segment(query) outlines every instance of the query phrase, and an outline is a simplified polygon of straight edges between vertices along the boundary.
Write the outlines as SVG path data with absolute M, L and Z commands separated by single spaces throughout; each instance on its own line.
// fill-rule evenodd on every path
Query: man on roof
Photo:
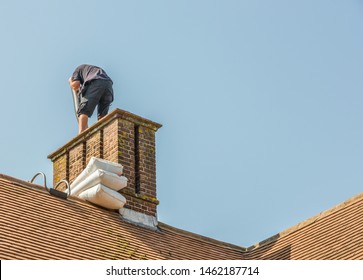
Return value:
M 76 113 L 78 118 L 78 122 L 79 134 L 88 128 L 88 118 L 92 116 L 92 115 L 97 105 L 97 116 L 99 120 L 107 114 L 110 106 L 114 99 L 113 91 L 112 87 L 113 83 L 111 79 L 102 68 L 92 65 L 82 64 L 76 68 L 69 80 L 69 84 L 73 91 L 78 92 L 78 109 Z

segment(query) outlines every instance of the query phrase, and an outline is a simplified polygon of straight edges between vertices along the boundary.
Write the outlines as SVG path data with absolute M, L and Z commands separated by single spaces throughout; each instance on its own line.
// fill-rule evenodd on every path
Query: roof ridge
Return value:
M 16 185 L 16 186 L 28 188 L 33 190 L 40 191 L 46 193 L 50 195 L 48 191 L 44 186 L 29 182 L 30 181 L 25 181 L 21 179 L 16 178 L 5 174 L 0 173 L 0 180 L 4 180 Z M 89 202 L 74 196 L 69 196 L 67 199 L 67 200 L 72 201 L 76 201 L 84 204 L 96 206 L 94 204 L 90 203 Z M 99 207 L 97 208 L 101 208 L 103 207 Z
M 293 233 L 326 217 L 330 215 L 363 199 L 363 192 L 362 192 L 328 209 L 323 211 L 318 214 L 311 217 L 293 226 L 274 235 L 247 248 L 247 251 L 250 252 L 256 249 L 275 241 L 280 238 L 288 235 Z
M 44 190 L 46 191 L 44 187 L 40 185 L 32 183 L 28 182 L 30 181 L 25 181 L 21 179 L 16 178 L 5 174 L 0 174 L 0 180 L 5 180 L 9 182 L 11 182 L 23 187 L 27 187 L 31 188 L 35 187 L 40 190 Z
M 159 221 L 158 223 L 158 227 L 162 229 L 165 229 L 170 230 L 182 235 L 187 236 L 194 239 L 195 240 L 200 240 L 207 243 L 216 245 L 231 249 L 231 248 L 237 250 L 241 251 L 242 254 L 248 250 L 244 247 L 233 244 L 215 239 L 198 234 L 191 232 L 178 228 L 172 226 Z

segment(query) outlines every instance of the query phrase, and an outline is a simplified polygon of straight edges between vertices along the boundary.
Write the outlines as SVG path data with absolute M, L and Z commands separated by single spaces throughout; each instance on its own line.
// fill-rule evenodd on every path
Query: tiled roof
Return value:
M 42 187 L 0 174 L 0 259 L 359 259 L 363 259 L 363 193 L 356 196 L 331 209 L 326 211 L 247 249 L 174 228 L 159 222 L 159 231 L 154 231 L 122 221 L 119 214 L 90 204 L 81 200 L 72 198 L 65 200 L 49 195 Z
M 244 248 L 225 243 L 173 228 L 160 222 L 158 231 L 154 231 L 122 221 L 119 214 L 90 204 L 81 200 L 71 198 L 64 200 L 50 195 L 44 188 L 4 175 L 0 175 L 0 259 L 242 259 Z
M 256 245 L 249 248 L 246 257 L 252 259 L 300 259 L 321 260 L 326 259 L 335 260 L 344 259 L 358 259 L 363 260 L 363 193 L 362 193 L 332 208 L 272 237 Z

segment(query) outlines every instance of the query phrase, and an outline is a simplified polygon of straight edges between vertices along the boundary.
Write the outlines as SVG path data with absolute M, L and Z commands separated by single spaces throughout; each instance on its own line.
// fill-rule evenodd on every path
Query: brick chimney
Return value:
M 53 163 L 53 185 L 63 179 L 67 180 L 71 183 L 84 169 L 92 156 L 103 159 L 122 164 L 124 168 L 123 174 L 128 180 L 128 186 L 119 192 L 127 199 L 124 209 L 120 212 L 126 219 L 133 216 L 142 221 L 150 217 L 156 220 L 157 206 L 159 202 L 156 197 L 156 173 L 155 150 L 155 133 L 162 125 L 120 109 L 116 109 L 82 133 L 48 156 Z

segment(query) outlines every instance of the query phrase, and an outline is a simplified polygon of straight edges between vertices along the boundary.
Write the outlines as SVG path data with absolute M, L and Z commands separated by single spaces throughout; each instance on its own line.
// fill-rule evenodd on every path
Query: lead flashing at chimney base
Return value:
M 148 215 L 126 208 L 122 208 L 118 210 L 120 214 L 124 220 L 133 224 L 144 227 L 154 230 L 158 230 L 157 226 L 158 224 L 157 218 L 153 216 Z

